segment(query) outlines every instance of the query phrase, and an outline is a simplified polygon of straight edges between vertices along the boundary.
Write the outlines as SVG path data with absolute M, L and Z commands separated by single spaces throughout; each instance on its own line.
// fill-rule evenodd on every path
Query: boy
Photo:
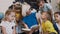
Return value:
M 26 10 L 26 16 L 23 17 L 23 19 L 22 19 L 25 24 L 25 25 L 27 29 L 30 29 L 31 28 L 31 26 L 38 25 L 38 19 L 39 17 L 37 17 L 37 13 L 32 13 L 30 7 L 28 4 L 27 6 L 26 9 L 28 9 L 28 10 Z M 35 34 L 35 33 L 33 33 L 35 30 L 31 30 L 29 33 L 26 34 L 32 34 L 32 33 Z M 37 31 L 39 29 L 39 27 L 36 28 Z M 39 32 L 36 33 L 36 34 L 39 34 Z M 35 28 L 34 28 L 35 29 Z
M 57 23 L 54 24 L 54 26 L 55 30 L 59 33 L 57 34 L 60 34 L 60 12 L 55 12 L 54 15 L 55 19 Z

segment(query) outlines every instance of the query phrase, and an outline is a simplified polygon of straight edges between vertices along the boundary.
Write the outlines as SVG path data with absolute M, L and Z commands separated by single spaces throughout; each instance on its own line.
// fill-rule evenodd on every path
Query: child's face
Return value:
M 60 15 L 59 14 L 55 14 L 55 18 L 57 22 L 60 21 Z
M 8 17 L 9 21 L 15 20 L 15 13 L 13 12 L 11 12 L 9 16 L 8 14 Z
M 45 12 L 43 12 L 41 16 L 43 20 L 46 19 L 47 19 L 47 13 Z

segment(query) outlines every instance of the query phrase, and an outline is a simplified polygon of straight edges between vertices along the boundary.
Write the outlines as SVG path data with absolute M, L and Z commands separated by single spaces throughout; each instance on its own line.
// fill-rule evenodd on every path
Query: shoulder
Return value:
M 2 21 L 1 24 L 1 26 L 6 26 L 7 25 L 6 21 Z
M 52 22 L 48 21 L 45 23 L 45 24 L 47 28 L 54 28 Z
M 44 23 L 47 25 L 53 25 L 51 21 L 50 22 L 49 20 Z
M 50 4 L 48 3 L 43 4 L 46 6 L 50 6 Z
M 7 21 L 2 21 L 1 24 L 7 24 L 5 22 Z
M 43 4 L 47 7 L 47 8 L 52 9 L 52 6 L 48 3 Z

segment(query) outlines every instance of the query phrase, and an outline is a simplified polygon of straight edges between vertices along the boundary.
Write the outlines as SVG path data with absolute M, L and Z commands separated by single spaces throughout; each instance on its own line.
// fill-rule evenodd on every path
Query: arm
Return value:
M 49 33 L 56 33 L 57 34 L 56 30 L 54 28 L 52 23 L 48 21 L 47 23 L 46 21 L 46 31 Z
M 36 12 L 36 17 L 39 25 L 40 23 L 41 25 L 41 15 L 39 11 L 37 14 Z
M 34 32 L 35 32 L 39 30 L 39 26 L 35 27 L 37 28 L 32 28 L 30 32 L 28 33 L 31 34 Z M 40 15 L 37 15 L 40 13 L 36 13 L 36 17 L 38 22 L 39 25 L 40 23 Z M 38 16 L 38 17 L 37 18 L 37 16 Z
M 39 29 L 40 27 L 41 22 L 40 19 L 40 12 L 39 12 L 37 13 L 36 14 L 36 18 L 38 22 L 38 27 L 33 29 L 35 30 L 35 31 Z
M 2 33 L 4 34 L 8 34 L 6 32 L 6 28 L 2 26 Z
M 13 34 L 16 34 L 16 29 L 17 28 L 13 27 L 14 29 L 13 30 Z
M 24 27 L 28 29 L 28 27 L 22 20 L 22 23 L 21 23 Z

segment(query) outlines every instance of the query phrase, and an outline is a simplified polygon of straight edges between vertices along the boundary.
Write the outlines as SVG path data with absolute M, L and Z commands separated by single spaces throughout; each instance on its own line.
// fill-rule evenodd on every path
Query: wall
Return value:
M 6 13 L 5 12 L 12 3 L 14 0 L 0 0 L 0 12 Z
M 58 4 L 60 0 L 51 0 L 51 3 L 50 3 L 52 7 L 54 12 L 57 11 L 58 11 L 57 4 L 57 2 Z M 48 2 L 50 1 L 48 0 L 47 0 Z

